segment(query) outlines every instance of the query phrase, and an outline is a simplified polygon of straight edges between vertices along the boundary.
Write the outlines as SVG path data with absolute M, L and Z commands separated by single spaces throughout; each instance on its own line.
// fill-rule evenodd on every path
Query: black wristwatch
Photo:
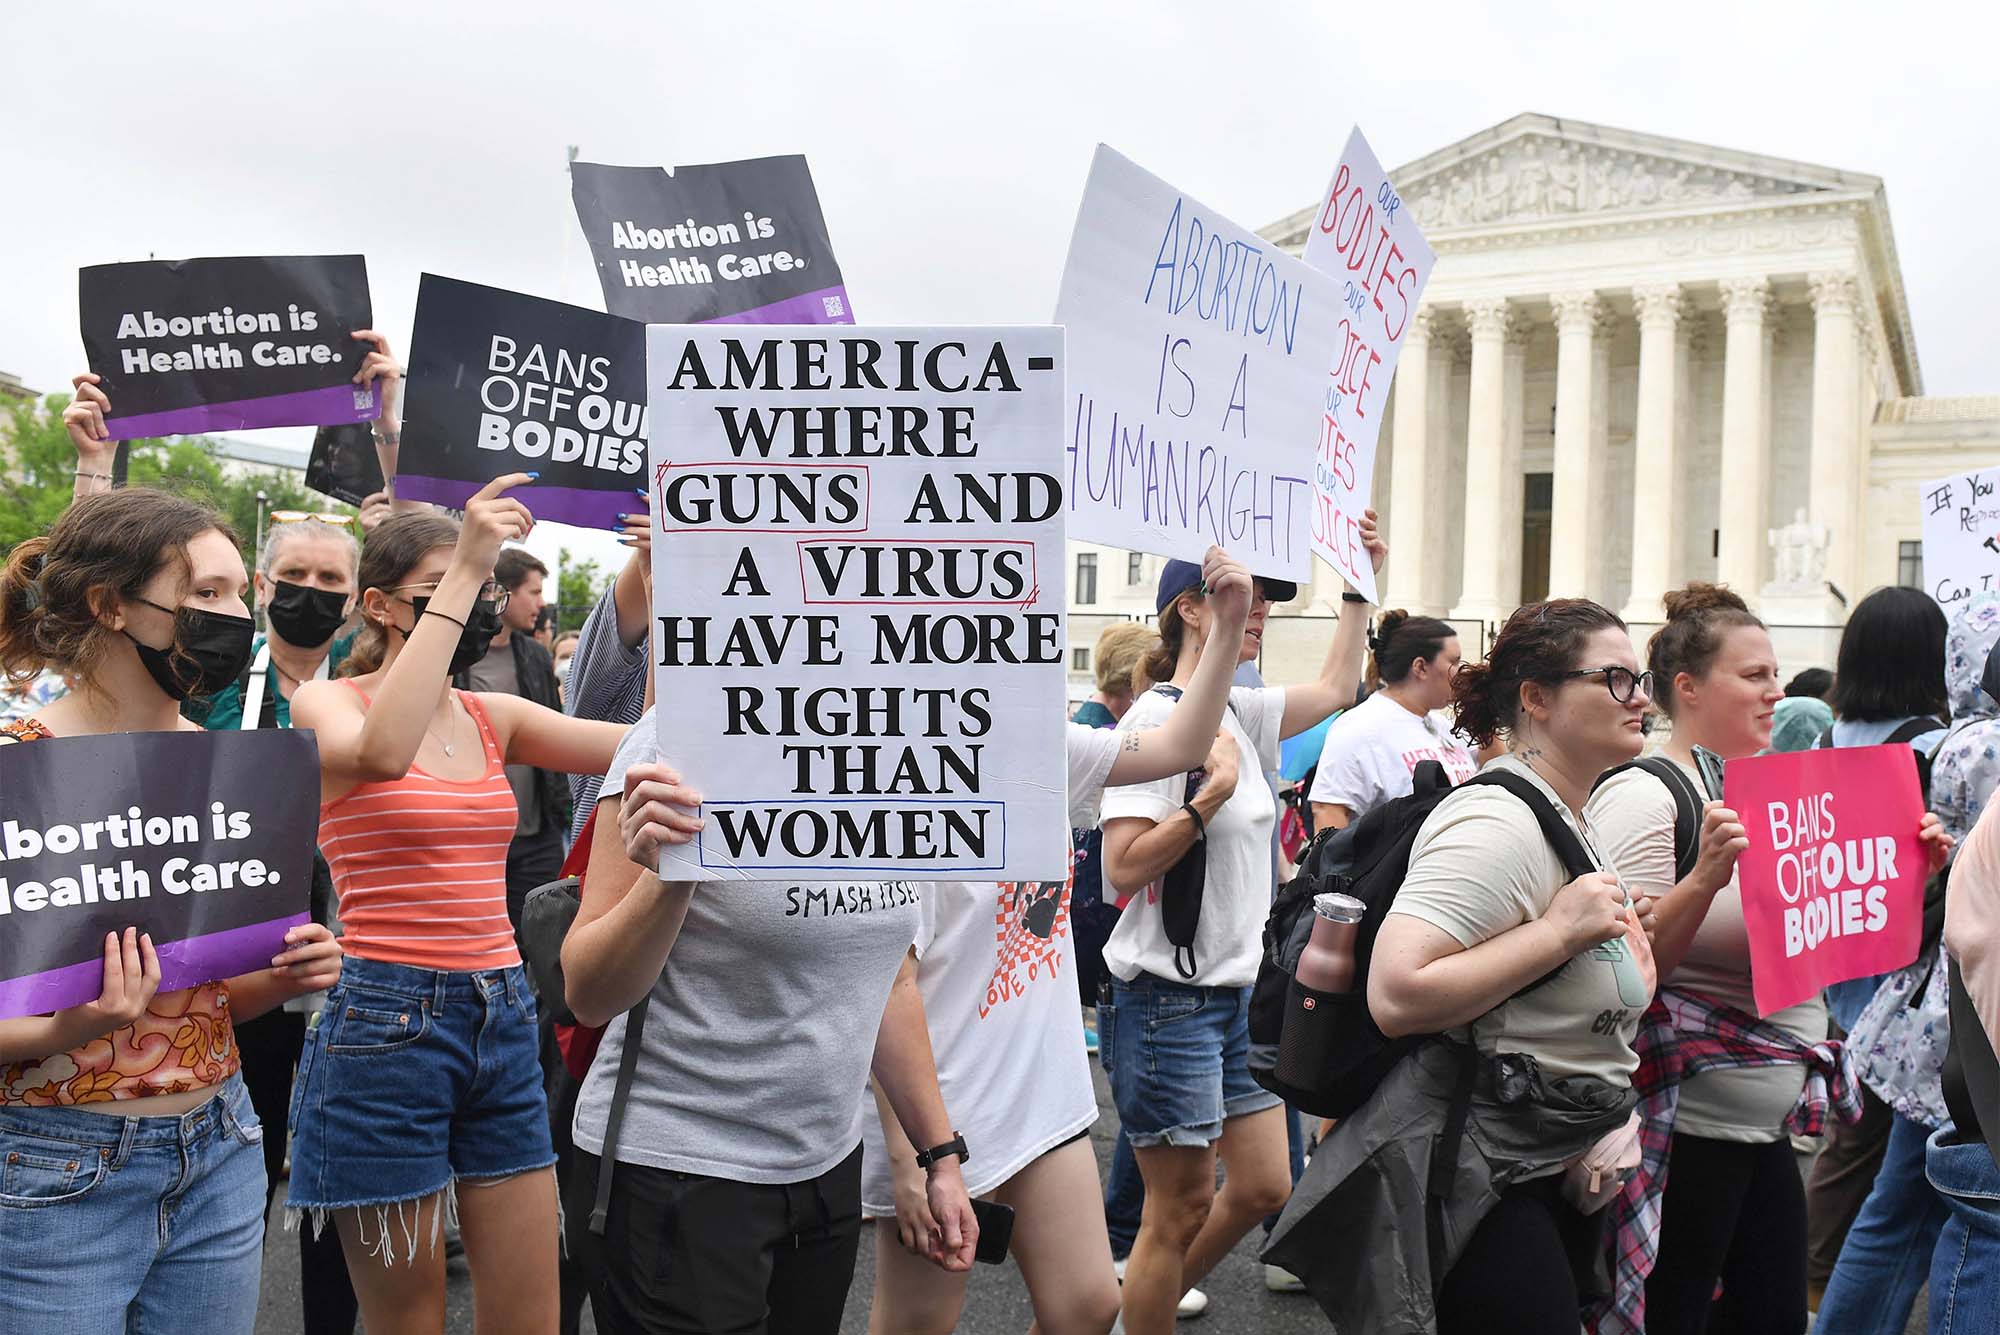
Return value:
M 969 1151 L 962 1132 L 955 1132 L 954 1138 L 950 1141 L 927 1150 L 918 1151 L 914 1159 L 919 1167 L 927 1171 L 941 1159 L 953 1155 L 958 1156 L 962 1162 L 969 1162 Z
M 1364 595 L 1350 589 L 1342 591 L 1341 600 L 1346 603 L 1363 604 L 1368 604 L 1370 600 Z

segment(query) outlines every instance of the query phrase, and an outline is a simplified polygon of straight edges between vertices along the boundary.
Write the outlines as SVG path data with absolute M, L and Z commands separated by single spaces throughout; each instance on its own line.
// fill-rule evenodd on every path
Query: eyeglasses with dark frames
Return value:
M 1559 674 L 1555 680 L 1567 680 L 1600 675 L 1613 699 L 1620 704 L 1629 703 L 1640 690 L 1651 698 L 1654 678 L 1650 671 L 1635 672 L 1618 664 L 1570 671 Z

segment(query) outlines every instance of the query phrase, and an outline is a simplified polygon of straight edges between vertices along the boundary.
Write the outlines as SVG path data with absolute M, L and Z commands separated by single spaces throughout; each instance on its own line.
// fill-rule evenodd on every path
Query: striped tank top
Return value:
M 474 781 L 454 781 L 432 776 L 414 765 L 400 781 L 362 783 L 335 801 L 322 804 L 319 842 L 337 890 L 344 953 L 366 959 L 437 970 L 460 971 L 503 968 L 521 963 L 507 912 L 505 874 L 518 808 L 489 719 L 475 694 L 458 690 L 457 697 L 474 722 L 487 759 L 486 771 Z

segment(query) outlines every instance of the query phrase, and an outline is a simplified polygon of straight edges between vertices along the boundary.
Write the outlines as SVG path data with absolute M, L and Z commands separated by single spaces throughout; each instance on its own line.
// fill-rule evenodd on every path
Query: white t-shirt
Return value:
M 1433 759 L 1443 765 L 1453 784 L 1462 783 L 1477 771 L 1474 755 L 1439 714 L 1416 715 L 1382 691 L 1339 716 L 1328 732 L 1309 801 L 1342 805 L 1356 818 L 1382 804 L 1412 792 L 1412 773 L 1419 762 Z
M 1103 951 L 1106 968 L 1123 982 L 1143 973 L 1191 985 L 1241 987 L 1254 983 L 1262 955 L 1261 934 L 1270 908 L 1274 874 L 1271 841 L 1276 819 L 1276 801 L 1262 774 L 1277 765 L 1285 698 L 1284 688 L 1233 688 L 1222 726 L 1238 744 L 1238 778 L 1234 791 L 1208 824 L 1203 848 L 1207 856 L 1203 901 L 1194 946 L 1197 976 L 1184 980 L 1174 966 L 1175 950 L 1164 930 L 1157 883 L 1132 896 Z M 1104 822 L 1132 816 L 1160 823 L 1179 813 L 1185 799 L 1185 777 L 1178 774 L 1152 783 L 1110 788 L 1101 803 Z M 1136 700 L 1120 722 L 1119 732 L 1160 726 L 1177 702 L 1155 691 L 1147 691 Z
M 1107 777 L 1115 761 L 1118 747 L 1122 741 L 1115 729 L 1095 728 L 1071 722 L 1065 726 L 1069 815 L 1071 829 L 1090 829 L 1098 825 L 1098 810 Z
M 1674 799 L 1659 778 L 1634 768 L 1605 781 L 1586 806 L 1585 815 L 1602 854 L 1611 861 L 1634 894 L 1665 895 L 1675 887 Z M 1675 1130 L 1709 1139 L 1767 1144 L 1785 1137 L 1781 1124 L 1794 1107 L 1808 1074 L 1804 1065 L 1789 1064 L 1708 1071 L 1685 1079 L 1680 1088 Z M 1733 874 L 1727 886 L 1715 895 L 1680 965 L 1662 984 L 1757 1015 L 1747 933 L 1738 881 Z M 1808 1045 L 1822 1041 L 1827 1034 L 1827 1007 L 1818 993 L 1765 1019 Z M 1695 792 L 1701 791 L 1698 773 L 1683 764 L 1682 768 Z
M 996 1189 L 1044 1153 L 1085 1131 L 1096 1119 L 1097 1107 L 1083 1040 L 1067 883 L 936 882 L 922 884 L 915 946 L 920 959 L 918 986 L 924 1003 L 941 1092 L 953 1125 L 964 1133 L 973 1156 L 963 1168 L 969 1194 L 977 1196 Z M 864 1121 L 863 1206 L 870 1217 L 894 1216 L 892 1180 L 879 1117 Z
M 1423 824 L 1412 847 L 1408 871 L 1390 913 L 1410 915 L 1441 929 L 1468 949 L 1542 916 L 1570 876 L 1526 803 L 1498 786 L 1475 785 L 1448 796 Z M 1625 1086 L 1639 1063 L 1631 1044 L 1653 995 L 1622 941 L 1611 941 L 1574 957 L 1557 977 L 1489 1011 L 1470 1026 L 1474 1041 L 1481 1053 L 1509 1052 L 1534 1056 L 1547 1076 L 1587 1076 Z M 1576 822 L 1552 789 L 1523 762 L 1502 756 L 1489 764 L 1530 778 L 1575 830 Z

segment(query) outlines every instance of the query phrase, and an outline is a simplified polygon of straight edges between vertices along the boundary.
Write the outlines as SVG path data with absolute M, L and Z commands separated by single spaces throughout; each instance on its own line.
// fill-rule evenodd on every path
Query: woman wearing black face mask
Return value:
M 235 1024 L 327 985 L 339 974 L 339 948 L 323 925 L 291 929 L 287 948 L 271 968 L 168 993 L 157 992 L 162 972 L 150 939 L 129 928 L 106 939 L 101 996 L 91 1003 L 0 1025 L 0 1328 L 123 1329 L 140 1325 L 240 1333 L 253 1329 L 262 1253 L 265 1179 L 259 1123 L 243 1085 Z M 179 712 L 183 699 L 235 679 L 248 657 L 252 625 L 242 602 L 247 581 L 233 538 L 210 513 L 182 499 L 142 488 L 83 498 L 42 536 L 17 544 L 0 572 L 0 670 L 16 680 L 53 667 L 75 683 L 70 694 L 0 732 L 0 744 L 130 732 L 196 730 Z
M 444 1286 L 441 1223 L 456 1201 L 482 1330 L 547 1332 L 557 1326 L 557 1212 L 552 1147 L 537 1055 L 535 1011 L 506 910 L 504 869 L 518 809 L 503 768 L 508 762 L 581 773 L 607 770 L 625 727 L 569 718 L 513 695 L 453 690 L 449 677 L 482 655 L 499 626 L 500 597 L 491 577 L 503 540 L 525 538 L 533 521 L 525 506 L 505 493 L 533 478 L 519 473 L 495 480 L 469 501 L 463 527 L 432 513 L 387 518 L 367 538 L 357 583 L 364 628 L 337 681 L 307 683 L 292 698 L 295 725 L 316 731 L 322 770 L 321 843 L 338 891 L 348 971 L 306 1040 L 295 1097 L 290 1211 L 337 1226 L 367 1328 L 442 1328 Z
M 275 521 L 263 544 L 254 580 L 257 603 L 264 609 L 269 632 L 255 636 L 247 669 L 210 697 L 189 699 L 182 712 L 211 730 L 289 728 L 291 696 L 306 681 L 328 678 L 338 668 L 350 643 L 336 638 L 353 609 L 360 547 L 349 530 L 314 518 Z M 243 1079 L 261 1122 L 276 1128 L 285 1121 L 309 1015 L 321 1010 L 322 997 L 303 997 L 237 1028 Z M 351 1335 L 359 1312 L 335 1231 L 327 1231 L 316 1237 L 310 1231 L 300 1234 L 300 1296 L 304 1335 Z M 314 856 L 311 910 L 315 921 L 333 926 L 333 886 L 324 858 Z M 286 1138 L 273 1134 L 264 1143 L 269 1199 L 280 1187 Z

